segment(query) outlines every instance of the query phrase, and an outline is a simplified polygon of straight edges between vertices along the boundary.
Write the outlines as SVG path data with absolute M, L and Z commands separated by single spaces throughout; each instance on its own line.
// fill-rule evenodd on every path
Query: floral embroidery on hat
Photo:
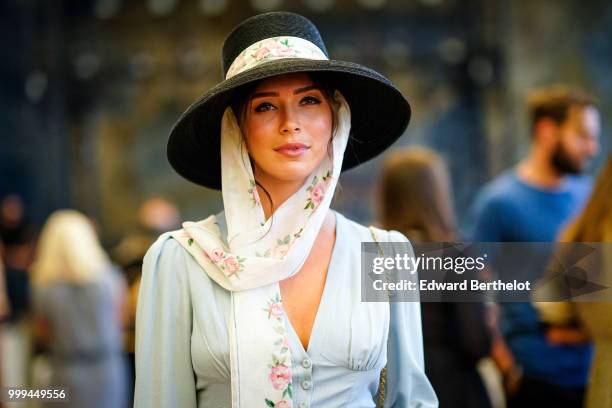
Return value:
M 227 79 L 267 61 L 286 58 L 301 58 L 319 60 L 328 60 L 327 56 L 314 44 L 301 38 L 293 37 L 273 37 L 258 42 L 248 47 L 236 57 L 227 71 L 226 78 Z

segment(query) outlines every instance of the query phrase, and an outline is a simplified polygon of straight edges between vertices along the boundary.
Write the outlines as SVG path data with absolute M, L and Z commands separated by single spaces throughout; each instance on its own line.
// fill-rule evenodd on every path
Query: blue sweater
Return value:
M 556 240 L 558 234 L 566 224 L 578 215 L 590 193 L 591 185 L 590 179 L 583 177 L 568 176 L 561 186 L 554 190 L 545 190 L 529 185 L 518 178 L 514 170 L 510 170 L 503 173 L 484 187 L 475 200 L 471 217 L 470 236 L 473 241 L 486 242 L 551 242 Z M 540 326 L 537 313 L 530 303 L 524 303 L 502 303 L 501 329 L 507 342 L 517 361 L 523 368 L 526 375 L 560 386 L 581 387 L 586 384 L 591 357 L 591 345 L 565 346 L 555 346 L 548 344 Z

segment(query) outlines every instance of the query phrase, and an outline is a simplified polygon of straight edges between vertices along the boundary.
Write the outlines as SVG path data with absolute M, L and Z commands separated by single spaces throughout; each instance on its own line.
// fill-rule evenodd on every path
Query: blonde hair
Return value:
M 607 159 L 605 166 L 601 171 L 597 179 L 594 189 L 586 206 L 578 218 L 563 231 L 560 237 L 560 242 L 612 242 L 612 154 L 610 154 Z
M 38 245 L 35 258 L 31 269 L 33 283 L 37 285 L 46 285 L 57 282 L 64 282 L 78 284 L 82 284 L 94 281 L 109 271 L 111 264 L 106 254 L 102 248 L 92 224 L 85 216 L 74 210 L 60 210 L 51 215 L 43 228 Z
M 381 180 L 380 194 L 381 220 L 383 228 L 397 230 L 408 236 L 408 238 L 419 241 L 451 241 L 455 239 L 455 220 L 452 202 L 451 188 L 447 169 L 442 159 L 435 153 L 428 149 L 419 147 L 405 149 L 391 153 L 384 162 Z

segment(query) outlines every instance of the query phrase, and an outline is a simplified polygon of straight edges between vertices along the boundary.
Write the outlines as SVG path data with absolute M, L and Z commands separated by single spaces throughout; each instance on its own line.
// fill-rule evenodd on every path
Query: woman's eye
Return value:
M 302 104 L 319 104 L 320 102 L 321 101 L 317 98 L 313 96 L 305 96 L 301 101 Z
M 254 110 L 257 112 L 264 112 L 269 110 L 273 108 L 274 106 L 271 104 L 267 102 L 264 102 L 256 106 Z

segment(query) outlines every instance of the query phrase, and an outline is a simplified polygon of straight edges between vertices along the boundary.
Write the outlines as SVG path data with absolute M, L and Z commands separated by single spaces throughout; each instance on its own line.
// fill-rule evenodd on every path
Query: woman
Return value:
M 560 236 L 560 242 L 606 243 L 602 246 L 604 258 L 604 274 L 597 277 L 597 283 L 608 288 L 597 292 L 597 296 L 602 301 L 592 302 L 539 302 L 533 303 L 540 313 L 542 321 L 553 325 L 547 335 L 548 340 L 554 343 L 570 343 L 583 340 L 584 335 L 572 328 L 577 324 L 582 327 L 591 338 L 594 344 L 594 352 L 586 398 L 586 408 L 612 408 L 612 326 L 609 319 L 612 314 L 612 261 L 609 243 L 612 243 L 612 156 L 609 156 L 605 165 L 599 176 L 589 201 L 581 214 Z
M 68 387 L 70 399 L 65 406 L 74 407 L 126 407 L 125 364 L 121 350 L 120 316 L 125 288 L 124 280 L 114 269 L 100 245 L 93 227 L 85 216 L 73 210 L 60 210 L 51 215 L 42 231 L 32 269 L 33 303 L 37 319 L 36 330 L 40 339 L 48 343 L 51 351 L 52 375 L 51 386 Z
M 424 374 L 419 304 L 364 303 L 360 301 L 360 242 L 373 240 L 369 230 L 328 209 L 341 169 L 348 169 L 379 154 L 404 132 L 411 110 L 401 93 L 380 74 L 354 63 L 330 60 L 317 28 L 306 18 L 292 13 L 276 12 L 251 17 L 234 29 L 223 44 L 224 80 L 191 106 L 173 128 L 168 145 L 169 162 L 179 174 L 200 185 L 222 190 L 224 212 L 196 223 L 183 223 L 183 230 L 162 235 L 145 256 L 137 316 L 135 407 L 373 407 L 379 399 L 379 378 L 386 364 L 384 406 L 437 406 L 435 395 Z M 380 241 L 402 241 L 406 250 L 411 248 L 400 233 L 379 231 Z
M 491 406 L 485 389 L 476 367 L 479 360 L 490 353 L 491 335 L 487 326 L 483 303 L 464 302 L 438 303 L 423 303 L 422 310 L 426 373 L 436 392 L 441 407 L 465 407 L 474 408 Z M 413 241 L 436 242 L 447 242 L 456 240 L 455 220 L 452 201 L 451 188 L 446 167 L 440 157 L 430 149 L 415 147 L 392 153 L 384 162 L 380 186 L 380 216 L 383 228 L 399 230 Z

